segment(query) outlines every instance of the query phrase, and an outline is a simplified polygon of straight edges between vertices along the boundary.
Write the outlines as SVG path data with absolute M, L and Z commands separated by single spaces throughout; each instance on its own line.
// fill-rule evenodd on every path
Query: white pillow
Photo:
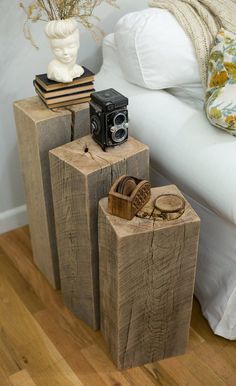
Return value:
M 119 57 L 121 65 L 125 78 L 132 83 L 151 89 L 162 89 L 191 84 L 196 83 L 201 83 L 199 69 L 193 45 L 190 39 L 186 34 L 174 16 L 166 10 L 154 8 L 149 8 L 144 10 L 127 14 L 120 19 L 115 28 L 115 39 L 118 49 Z

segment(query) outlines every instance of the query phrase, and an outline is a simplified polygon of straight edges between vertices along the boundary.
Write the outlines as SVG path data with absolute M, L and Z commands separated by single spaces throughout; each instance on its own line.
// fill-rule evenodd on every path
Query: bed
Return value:
M 236 340 L 236 192 L 235 166 L 236 162 L 236 139 L 210 125 L 206 118 L 201 105 L 188 98 L 178 97 L 166 91 L 148 90 L 125 81 L 120 65 L 113 33 L 104 38 L 103 49 L 103 65 L 96 77 L 95 84 L 96 91 L 112 87 L 129 98 L 129 105 L 130 135 L 149 145 L 151 158 L 151 180 L 153 186 L 160 186 L 173 183 L 179 187 L 201 218 L 201 232 L 195 290 L 195 294 L 201 305 L 202 312 L 208 321 L 214 333 L 231 340 Z

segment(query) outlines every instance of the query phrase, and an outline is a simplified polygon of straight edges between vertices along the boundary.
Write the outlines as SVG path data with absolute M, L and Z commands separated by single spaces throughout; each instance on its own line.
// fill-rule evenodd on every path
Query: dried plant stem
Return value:
M 38 20 L 45 21 L 59 20 L 63 20 L 74 17 L 79 22 L 86 28 L 91 30 L 92 34 L 97 38 L 98 30 L 101 35 L 101 30 L 93 23 L 93 19 L 98 20 L 100 19 L 92 15 L 95 7 L 99 6 L 102 2 L 106 2 L 108 4 L 112 6 L 117 7 L 117 0 L 32 0 L 31 4 L 28 6 L 24 5 L 23 1 L 19 1 L 19 6 L 23 9 L 27 16 L 26 21 L 24 25 L 24 31 L 27 39 L 31 40 L 32 44 L 35 46 L 31 34 L 29 26 L 29 22 L 37 22 Z M 91 20 L 92 16 L 94 18 Z
M 73 1 L 72 1 L 69 12 L 69 13 L 70 18 L 73 14 L 77 1 L 75 0 Z
M 53 20 L 56 16 L 54 12 L 53 7 L 51 3 L 51 0 L 48 0 L 48 5 L 49 3 L 50 12 Z

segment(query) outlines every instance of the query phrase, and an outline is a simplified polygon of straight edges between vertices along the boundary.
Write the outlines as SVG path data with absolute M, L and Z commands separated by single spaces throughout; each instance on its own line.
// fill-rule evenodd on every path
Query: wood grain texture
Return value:
M 68 111 L 54 112 L 49 111 L 37 97 L 33 97 L 25 100 L 19 101 L 14 104 L 15 118 L 18 136 L 18 141 L 23 174 L 25 186 L 26 198 L 33 250 L 35 263 L 47 278 L 54 288 L 59 288 L 59 276 L 57 251 L 53 210 L 51 194 L 48 151 L 53 148 L 69 141 L 71 137 L 71 115 Z
M 19 149 L 26 194 L 26 198 L 33 250 L 35 263 L 46 277 L 54 288 L 59 288 L 60 284 L 58 260 L 52 199 L 50 176 L 49 160 L 48 151 L 72 140 L 74 136 L 79 137 L 80 133 L 80 124 L 85 119 L 84 108 L 87 112 L 87 104 L 83 104 L 80 108 L 73 107 L 71 111 L 64 109 L 53 111 L 49 110 L 38 97 L 34 97 L 23 100 L 14 103 L 15 120 L 17 129 Z M 87 126 L 83 125 L 81 131 L 84 136 Z M 82 113 L 82 119 L 78 118 Z
M 13 362 L 19 370 L 26 370 L 37 385 L 48 386 L 59 384 L 71 386 L 73 385 L 82 386 L 82 384 L 62 356 L 33 317 L 24 306 L 15 292 L 11 287 L 8 282 L 2 274 L 0 274 L 1 283 L 0 286 L 0 305 L 1 325 L 0 340 L 1 346 L 8 357 L 12 358 Z M 52 374 L 52 369 L 57 367 L 57 373 Z M 8 311 L 12 316 L 9 320 L 8 316 Z
M 62 292 L 65 303 L 75 314 L 96 330 L 99 326 L 98 272 L 97 212 L 99 199 L 107 195 L 113 182 L 121 175 L 127 173 L 141 178 L 148 179 L 149 169 L 149 154 L 148 147 L 131 138 L 121 146 L 110 148 L 105 152 L 94 142 L 89 135 L 78 140 L 55 149 L 50 152 L 50 158 L 54 208 L 56 223 L 56 229 L 59 255 L 61 284 Z
M 116 216 L 120 217 L 124 219 L 131 220 L 143 206 L 147 203 L 150 198 L 151 194 L 151 186 L 149 181 L 137 179 L 137 178 L 126 176 L 122 176 L 117 179 L 110 189 L 108 197 L 108 205 L 109 213 Z
M 32 379 L 29 374 L 26 370 L 22 370 L 10 376 L 10 380 L 13 386 L 23 386 L 21 385 L 28 386 L 34 386 L 36 385 Z
M 72 115 L 72 139 L 75 140 L 79 138 L 83 137 L 89 134 L 90 132 L 90 128 L 89 107 L 89 103 L 85 103 L 81 104 L 73 105 L 67 108 L 67 109 L 71 111 Z
M 111 360 L 110 355 L 100 332 L 94 332 L 84 323 L 78 319 L 63 305 L 60 292 L 54 290 L 32 262 L 32 255 L 28 227 L 24 227 L 0 236 L 0 266 L 1 278 L 5 277 L 8 283 L 8 291 L 17 292 L 18 304 L 17 309 L 27 308 L 31 316 L 25 336 L 21 336 L 23 319 L 21 317 L 21 323 L 11 324 L 7 334 L 12 335 L 13 331 L 17 342 L 29 341 L 35 329 L 34 318 L 63 359 L 58 361 L 54 355 L 54 362 L 49 361 L 50 351 L 46 343 L 43 351 L 48 367 L 43 366 L 41 361 L 35 362 L 34 345 L 29 344 L 27 356 L 28 363 L 23 363 L 22 368 L 18 367 L 17 347 L 12 344 L 9 351 L 0 341 L 0 386 L 7 386 L 12 384 L 22 377 L 28 381 L 27 377 L 33 381 L 36 385 L 63 386 L 67 384 L 64 378 L 58 380 L 58 373 L 62 374 L 64 360 L 68 365 L 70 374 L 74 373 L 84 386 L 113 386 L 118 384 L 122 385 L 121 380 L 125 380 L 131 386 L 149 386 L 153 385 L 166 386 L 208 386 L 209 374 L 213 374 L 214 385 L 235 386 L 236 372 L 236 341 L 228 341 L 213 334 L 201 312 L 198 302 L 194 299 L 188 348 L 185 355 L 163 360 L 120 372 L 116 369 Z M 14 319 L 16 310 L 12 297 L 13 306 L 5 307 L 5 314 L 0 313 L 0 327 L 2 328 L 4 321 Z M 6 302 L 9 298 L 5 296 L 0 299 Z M 34 301 L 38 306 L 33 306 Z M 188 355 L 192 353 L 196 355 Z
M 199 218 L 187 202 L 185 212 L 179 220 L 169 221 L 158 221 L 136 218 L 130 222 L 108 214 L 108 202 L 106 198 L 100 201 L 99 212 L 99 266 L 100 288 L 101 330 L 116 364 L 120 369 L 132 367 L 177 355 L 183 354 L 187 348 L 194 284 L 200 223 Z M 182 196 L 174 185 L 152 189 L 152 201 L 160 194 L 177 194 Z

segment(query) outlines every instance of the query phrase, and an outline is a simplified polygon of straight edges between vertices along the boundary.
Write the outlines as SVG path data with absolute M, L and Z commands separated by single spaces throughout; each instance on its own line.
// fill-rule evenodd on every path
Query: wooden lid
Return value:
M 141 218 L 146 218 L 158 220 L 175 220 L 182 216 L 185 210 L 185 200 L 181 196 L 173 194 L 161 194 L 153 200 L 153 198 L 135 215 Z
M 163 213 L 171 213 L 178 212 L 183 209 L 184 209 L 185 203 L 183 199 L 179 196 L 172 194 L 164 194 L 162 195 L 161 195 L 156 199 L 154 204 L 155 208 L 159 210 Z

